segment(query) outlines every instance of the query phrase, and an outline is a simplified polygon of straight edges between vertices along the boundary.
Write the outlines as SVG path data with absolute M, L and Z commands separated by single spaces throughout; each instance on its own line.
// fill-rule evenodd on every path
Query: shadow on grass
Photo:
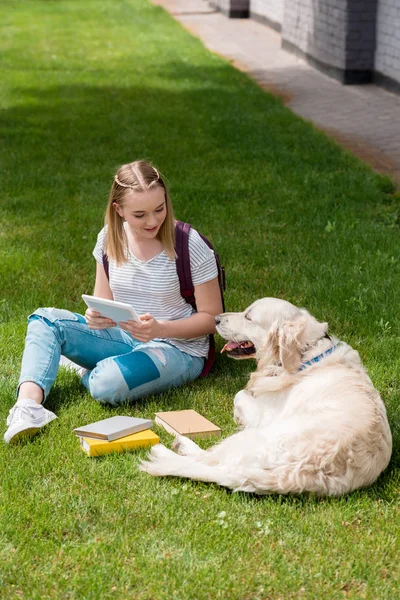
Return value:
M 163 168 L 179 190 L 177 209 L 186 210 L 188 196 L 199 196 L 202 192 L 237 187 L 238 181 L 255 178 L 254 183 L 262 189 L 270 179 L 284 177 L 303 183 L 311 175 L 331 176 L 336 173 L 340 180 L 346 173 L 353 177 L 358 171 L 359 183 L 366 193 L 372 181 L 385 188 L 387 181 L 375 175 L 359 162 L 340 151 L 337 146 L 281 105 L 278 100 L 263 94 L 235 94 L 234 88 L 212 85 L 218 77 L 218 70 L 192 69 L 180 76 L 189 81 L 192 89 L 199 81 L 199 90 L 172 91 L 162 88 L 74 85 L 62 85 L 45 89 L 38 87 L 15 89 L 20 100 L 17 107 L 2 111 L 0 126 L 6 149 L 3 153 L 4 185 L 12 191 L 12 196 L 3 207 L 6 215 L 20 217 L 23 197 L 24 220 L 33 215 L 51 223 L 58 214 L 68 214 L 75 206 L 63 205 L 67 199 L 81 193 L 91 195 L 86 210 L 102 208 L 116 166 L 140 156 L 150 157 Z M 44 197 L 44 202 L 28 201 L 32 193 Z M 210 88 L 204 89 L 204 80 L 210 79 Z M 171 65 L 171 78 L 178 76 Z
M 351 505 L 355 500 L 367 498 L 372 501 L 378 504 L 385 503 L 393 506 L 394 498 L 397 494 L 396 489 L 396 473 L 398 466 L 391 464 L 389 466 L 373 485 L 365 488 L 360 488 L 347 494 L 340 496 L 319 496 L 313 493 L 289 494 L 268 493 L 264 494 L 259 494 L 241 491 L 237 492 L 214 483 L 203 482 L 195 480 L 191 480 L 195 487 L 199 487 L 203 490 L 207 489 L 219 492 L 222 496 L 235 498 L 238 501 L 246 504 L 259 503 L 267 504 L 272 503 L 276 505 L 287 505 L 301 511 L 305 507 L 318 505 L 322 504 L 324 507 L 328 504 L 345 506 L 348 502 Z M 189 480 L 182 477 L 175 477 L 167 476 L 162 478 L 170 483 L 178 480 L 183 484 Z

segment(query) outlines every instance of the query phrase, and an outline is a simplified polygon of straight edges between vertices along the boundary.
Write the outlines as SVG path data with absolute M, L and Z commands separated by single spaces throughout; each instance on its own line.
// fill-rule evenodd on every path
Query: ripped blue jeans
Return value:
M 51 308 L 41 308 L 29 316 L 25 348 L 23 356 L 19 386 L 24 382 L 33 382 L 43 389 L 45 400 L 56 378 L 61 354 L 88 370 L 82 378 L 82 382 L 94 399 L 102 403 L 117 406 L 127 400 L 135 400 L 150 394 L 161 392 L 197 378 L 204 367 L 204 358 L 192 356 L 163 341 L 139 342 L 128 333 L 118 328 L 99 330 L 89 329 L 83 316 L 66 310 Z

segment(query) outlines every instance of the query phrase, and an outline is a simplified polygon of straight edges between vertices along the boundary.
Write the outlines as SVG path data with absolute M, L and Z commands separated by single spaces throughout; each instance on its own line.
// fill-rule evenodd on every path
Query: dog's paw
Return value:
M 184 454 L 184 448 L 183 450 L 184 442 L 184 436 L 178 435 L 174 438 L 174 440 L 171 447 L 174 451 L 179 454 Z
M 161 444 L 157 444 L 153 446 L 152 445 L 151 451 L 149 455 L 150 460 L 156 459 L 169 458 L 172 453 L 172 451 L 165 447 L 165 446 Z
M 147 473 L 151 475 L 160 476 L 169 474 L 167 468 L 170 463 L 172 458 L 176 457 L 175 453 L 170 450 L 161 444 L 157 444 L 152 447 L 150 452 L 148 455 L 147 460 L 140 461 L 139 466 L 139 470 Z
M 182 435 L 177 435 L 172 445 L 172 449 L 177 453 L 181 455 L 188 456 L 193 456 L 203 451 L 190 439 Z

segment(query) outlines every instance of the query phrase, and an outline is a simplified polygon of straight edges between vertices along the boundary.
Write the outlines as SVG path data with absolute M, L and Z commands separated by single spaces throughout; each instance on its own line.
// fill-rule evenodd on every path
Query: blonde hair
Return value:
M 166 205 L 166 217 L 156 237 L 162 242 L 166 254 L 172 259 L 176 259 L 175 244 L 175 223 L 172 206 L 166 185 L 159 171 L 149 162 L 142 160 L 138 160 L 121 166 L 117 171 L 111 189 L 105 216 L 105 223 L 107 227 L 106 246 L 105 250 L 109 258 L 114 259 L 119 265 L 128 261 L 128 242 L 124 226 L 124 219 L 115 211 L 114 203 L 123 207 L 128 191 L 145 192 L 158 187 L 163 188 Z

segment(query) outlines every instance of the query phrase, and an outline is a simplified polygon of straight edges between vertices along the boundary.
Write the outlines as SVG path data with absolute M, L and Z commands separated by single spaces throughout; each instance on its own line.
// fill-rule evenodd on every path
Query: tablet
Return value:
M 84 301 L 89 308 L 99 312 L 102 317 L 110 318 L 119 325 L 119 321 L 127 321 L 131 320 L 140 321 L 139 317 L 132 305 L 121 302 L 83 294 L 82 297 Z

